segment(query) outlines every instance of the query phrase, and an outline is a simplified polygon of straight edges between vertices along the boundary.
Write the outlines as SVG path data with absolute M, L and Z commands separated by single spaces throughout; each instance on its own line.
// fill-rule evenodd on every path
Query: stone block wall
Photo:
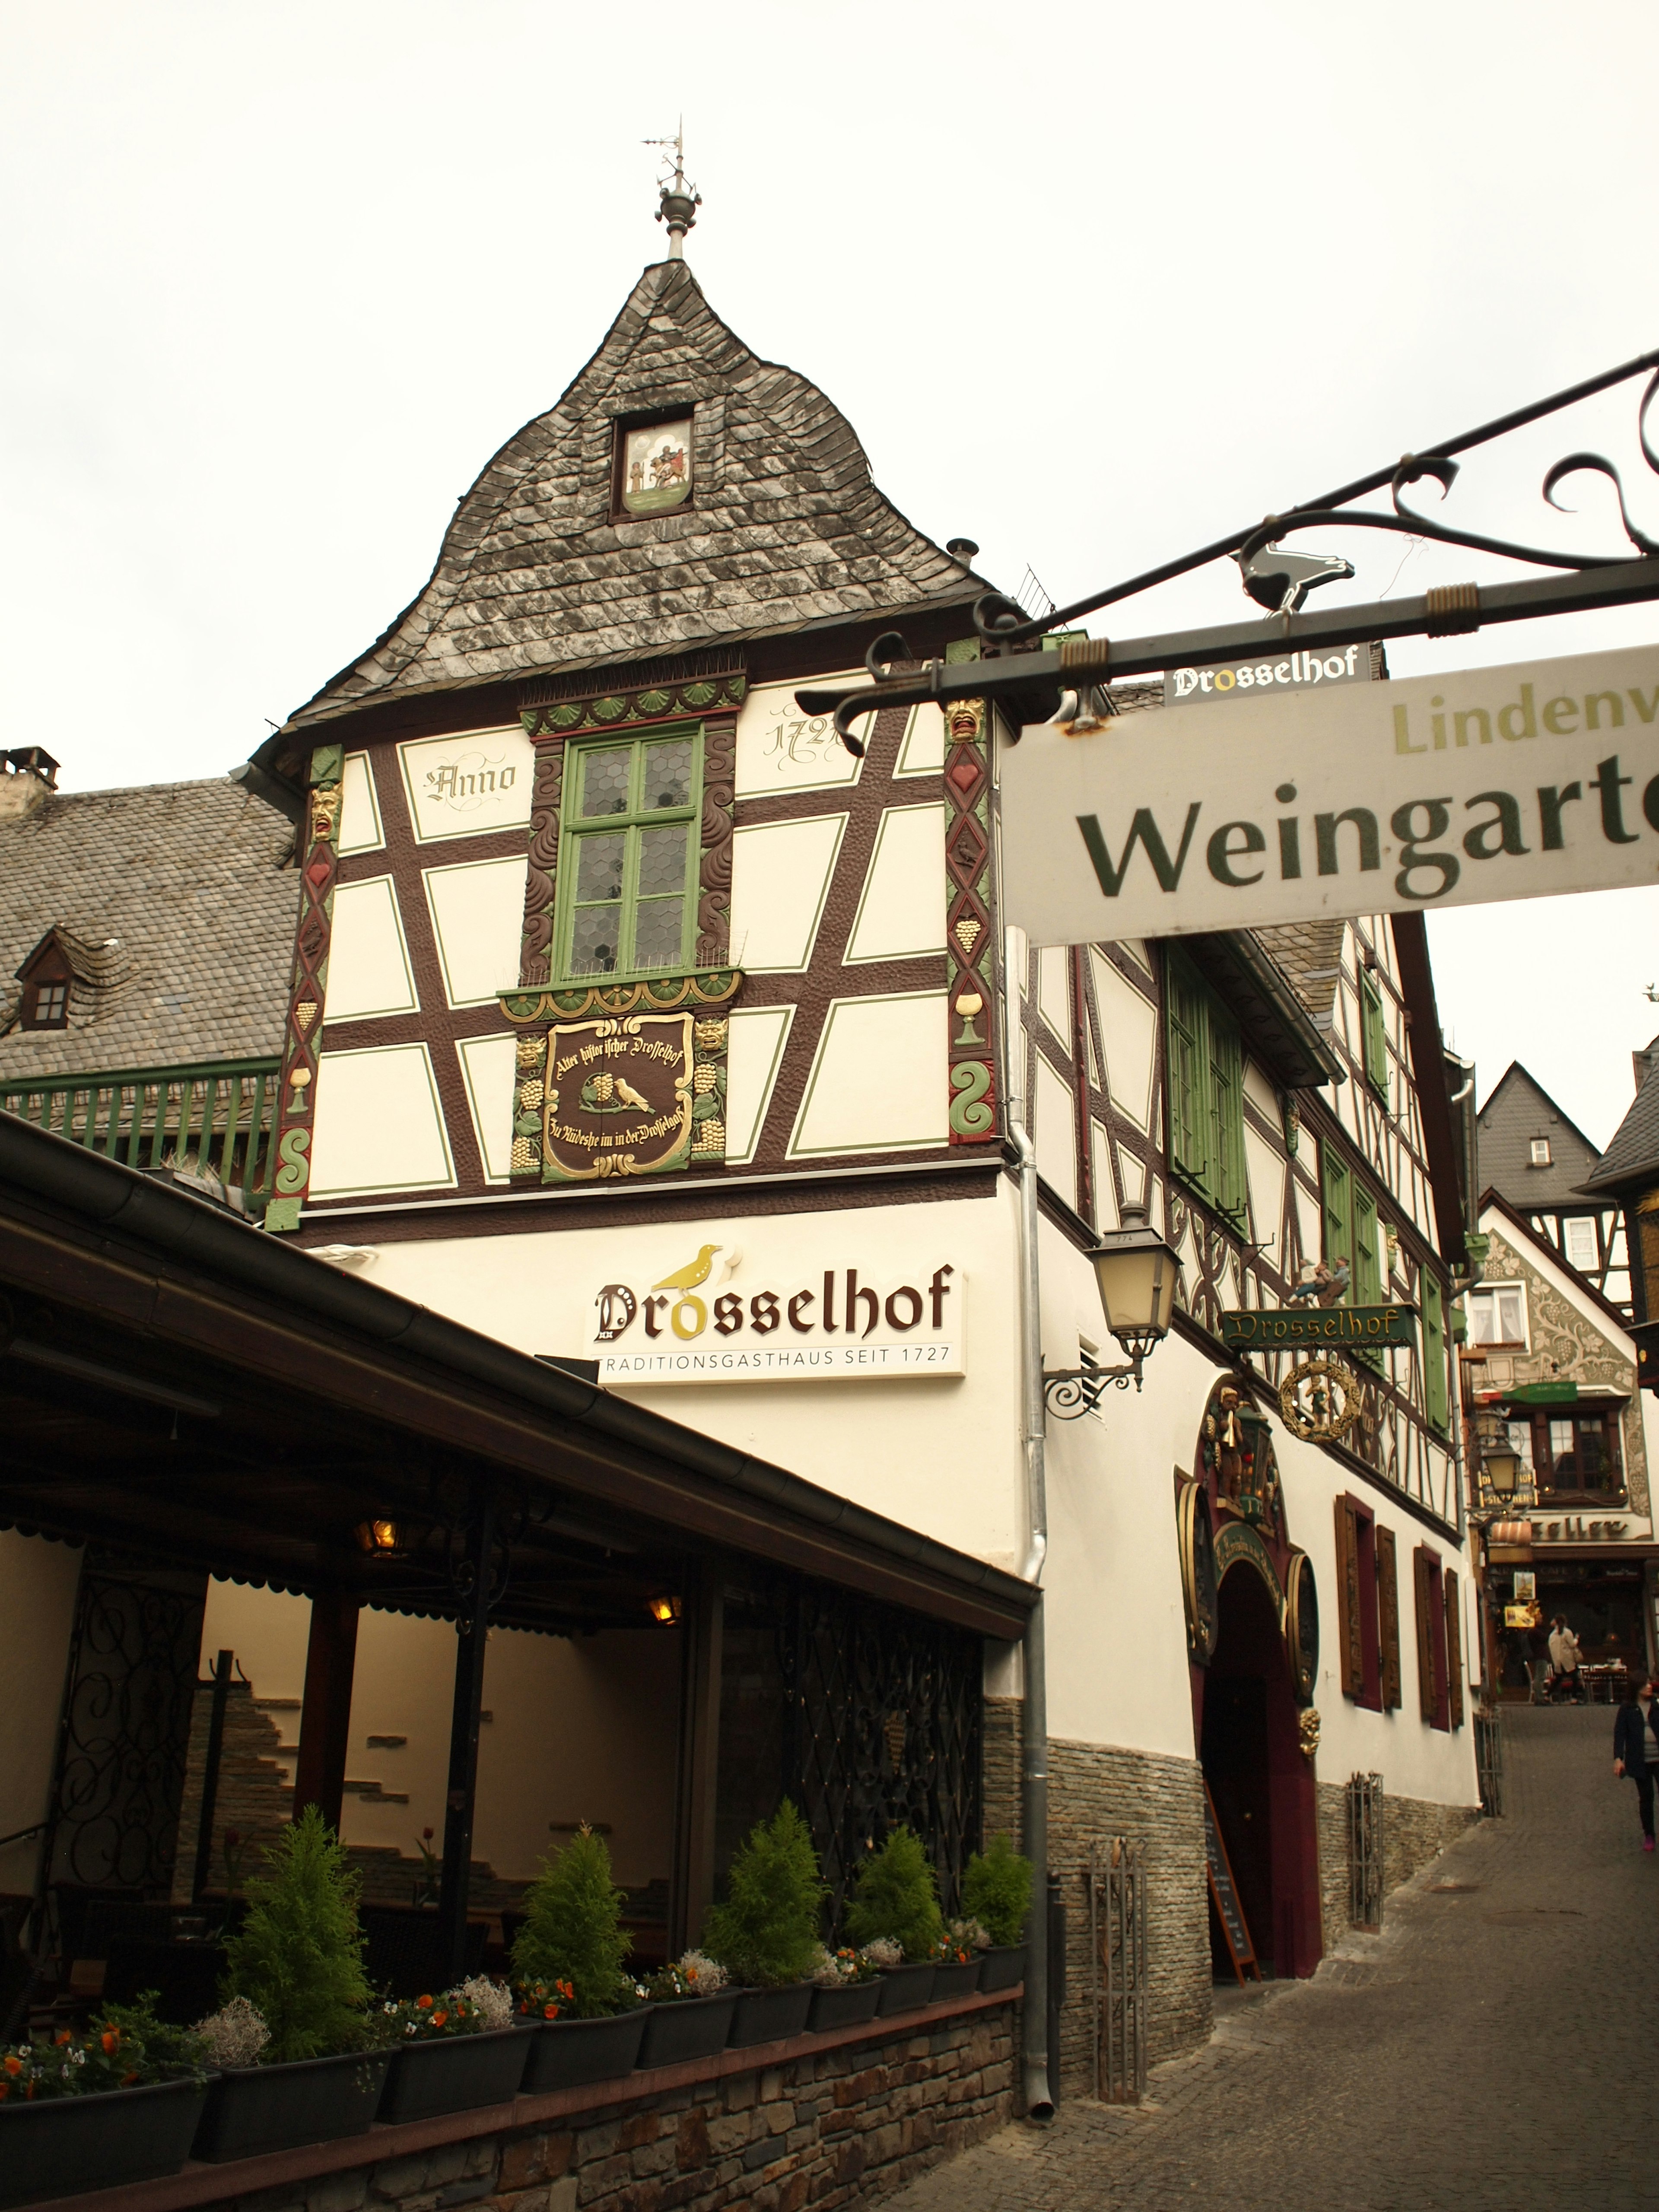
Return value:
M 216 2198 L 207 2212 L 439 2212 L 439 2208 L 477 2204 L 482 2212 L 708 2212 L 741 2204 L 746 2212 L 833 2212 L 844 2204 L 876 2202 L 1012 2118 L 1012 2003 L 1005 2003 L 906 2027 L 886 2035 L 562 2116 L 559 2119 L 451 2142 L 296 2182 Z
M 1389 1795 L 1385 1785 L 1382 1800 L 1383 1896 L 1410 1880 L 1482 1817 L 1478 1806 L 1450 1806 Z M 1350 1876 L 1346 1783 L 1321 1782 L 1316 1788 L 1323 1938 L 1327 1954 L 1352 1931 L 1349 1919 Z
M 1069 2096 L 1089 2092 L 1093 2075 L 1095 1969 L 1090 1949 L 1087 1875 L 1091 1845 L 1103 1868 L 1114 1837 L 1123 1835 L 1145 1848 L 1147 1869 L 1148 2057 L 1154 2063 L 1194 2048 L 1208 2039 L 1213 2019 L 1200 1770 L 1197 1761 L 1051 1738 L 1049 1747 L 1049 1868 L 1059 1878 L 1066 1917 L 1066 1996 L 1060 2019 L 1060 2086 Z M 985 1832 L 1005 1830 L 1019 1841 L 1020 1705 L 1015 1699 L 986 1700 L 983 1773 Z

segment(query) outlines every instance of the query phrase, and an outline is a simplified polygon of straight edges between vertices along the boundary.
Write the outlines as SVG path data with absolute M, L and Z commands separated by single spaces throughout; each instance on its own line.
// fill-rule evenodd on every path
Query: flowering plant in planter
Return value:
M 708 1953 L 748 1986 L 762 1989 L 781 1988 L 811 1978 L 823 1948 L 819 1933 L 825 1890 L 809 1831 L 793 1804 L 786 1798 L 770 1820 L 756 1825 L 732 1862 L 726 1900 L 710 1908 L 705 1921 L 703 1941 Z
M 921 1842 L 906 1825 L 891 1829 L 882 1847 L 860 1869 L 854 1897 L 845 1915 L 846 1932 L 856 1944 L 885 1937 L 899 1943 L 905 1960 L 920 1963 L 935 1959 L 944 1929 L 935 1875 Z
M 544 2019 L 550 2021 L 574 2015 L 574 1988 L 567 1979 L 518 1985 L 519 2012 L 526 2017 Z
M 1022 1942 L 1031 1900 L 1032 1863 L 1015 1852 L 1006 1833 L 994 1836 L 986 1851 L 971 1856 L 962 1883 L 963 1911 L 983 1927 L 990 1946 L 1008 1948 Z
M 31 2101 L 99 2093 L 188 2077 L 203 2078 L 207 2056 L 194 2033 L 156 2020 L 153 2009 L 154 1992 L 148 1992 L 131 2006 L 107 2006 L 83 2035 L 63 2030 L 52 2041 L 26 2042 L 5 2050 L 0 2059 L 0 2100 Z
M 245 2069 L 258 2063 L 270 2042 L 270 2032 L 261 2014 L 246 1997 L 237 1996 L 229 2000 L 219 2011 L 198 2022 L 194 2032 L 202 2042 L 208 2063 L 219 2070 Z
M 394 2043 L 490 2033 L 510 2026 L 514 2011 L 512 1995 L 504 1985 L 482 1976 L 470 1978 L 459 1986 L 435 1995 L 425 1994 L 412 2000 L 386 2000 L 372 2018 L 378 2034 Z
M 940 1963 L 970 1964 L 978 1953 L 990 1947 L 991 1937 L 978 1920 L 969 1917 L 951 1919 L 940 1938 L 934 1954 Z
M 595 2018 L 615 2013 L 634 2001 L 634 1985 L 622 1970 L 630 1942 L 619 1925 L 625 1895 L 613 1882 L 609 1851 L 603 1838 L 584 1825 L 563 1849 L 547 1860 L 524 1897 L 525 1921 L 513 1942 L 512 1965 L 514 1983 L 523 1993 L 540 1989 L 550 1992 L 562 1984 L 567 1993 L 561 2000 L 567 2017 Z
M 658 2003 L 713 1996 L 726 1988 L 730 1978 L 726 1966 L 699 1950 L 690 1948 L 677 1961 L 669 1962 L 648 1982 L 636 1985 L 641 1997 Z
M 882 1945 L 864 1950 L 845 1946 L 833 1952 L 820 1944 L 817 1963 L 810 1977 L 817 1987 L 831 1989 L 852 1986 L 874 1979 L 884 1964 L 898 1964 L 900 1956 L 896 1945 Z M 882 1955 L 872 1955 L 872 1949 L 878 1949 Z
M 363 1942 L 356 1916 L 361 1881 L 314 1804 L 281 1834 L 265 1855 L 266 1872 L 247 1882 L 249 1911 L 241 1928 L 227 1943 L 227 1995 L 244 1997 L 259 2014 L 270 2038 L 259 2054 L 264 2064 L 301 2060 L 362 2048 L 368 2039 L 365 2012 L 372 1994 L 363 1966 Z

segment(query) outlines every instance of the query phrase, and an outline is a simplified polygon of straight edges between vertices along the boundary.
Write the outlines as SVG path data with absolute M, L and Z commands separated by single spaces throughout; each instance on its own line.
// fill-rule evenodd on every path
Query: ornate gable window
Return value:
M 639 520 L 692 504 L 695 471 L 692 410 L 687 408 L 618 419 L 616 424 L 612 489 L 613 520 Z
M 557 980 L 573 981 L 677 973 L 690 966 L 696 938 L 703 738 L 700 726 L 683 726 L 633 739 L 599 738 L 571 744 L 566 767 L 566 788 L 572 794 L 562 823 L 555 963 Z
M 45 937 L 15 974 L 22 987 L 18 1014 L 19 1026 L 25 1030 L 66 1029 L 75 975 L 70 951 L 56 927 Z

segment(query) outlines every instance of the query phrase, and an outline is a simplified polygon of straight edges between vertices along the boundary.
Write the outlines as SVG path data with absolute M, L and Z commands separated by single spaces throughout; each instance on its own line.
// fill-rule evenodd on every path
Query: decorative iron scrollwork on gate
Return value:
M 167 1894 L 171 1885 L 197 1677 L 207 1579 L 205 1574 L 131 1568 L 88 1554 L 82 1571 L 46 1863 L 50 1884 Z
M 980 1844 L 982 1649 L 979 1638 L 939 1623 L 814 1585 L 801 1588 L 780 1639 L 791 1727 L 786 1757 L 786 1790 L 800 1806 L 814 1836 L 836 1920 L 866 1856 L 901 1822 L 920 1836 L 939 1874 L 942 1902 L 953 1913 L 966 1861 Z

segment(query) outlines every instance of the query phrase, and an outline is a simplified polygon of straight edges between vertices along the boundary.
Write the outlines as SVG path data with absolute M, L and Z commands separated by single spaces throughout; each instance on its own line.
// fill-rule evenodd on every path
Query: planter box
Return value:
M 639 2007 L 630 2011 L 599 2019 L 544 2021 L 532 2029 L 529 2056 L 521 2086 L 526 2094 L 573 2087 L 626 2076 L 636 2066 L 652 2007 Z
M 693 1998 L 656 2004 L 649 2014 L 638 2063 L 642 2069 L 718 2055 L 726 2045 L 738 1993 L 729 1990 L 708 1998 Z
M 778 1988 L 745 1991 L 738 1996 L 727 2048 L 745 2048 L 805 2033 L 815 1990 L 810 1981 Z
M 0 2105 L 0 2206 L 12 2207 L 88 2191 L 129 2185 L 178 2173 L 189 2153 L 208 2093 L 206 2084 L 185 2080 L 91 2094 Z
M 972 1995 L 981 1987 L 981 1960 L 978 1954 L 965 1962 L 941 1962 L 937 1965 L 932 1997 L 933 2002 Z
M 867 2022 L 875 2017 L 882 1992 L 880 1980 L 872 1978 L 865 1982 L 835 1987 L 815 1987 L 808 2026 L 813 2033 L 825 2032 Z
M 986 1993 L 1014 1987 L 1024 1979 L 1026 1946 L 1019 1945 L 988 1948 L 980 1954 L 980 1991 Z
M 377 2117 L 383 2124 L 414 2120 L 477 2106 L 507 2102 L 517 2095 L 535 2033 L 530 2027 L 510 2027 L 484 2033 L 410 2041 L 396 2046 Z
M 392 2051 L 383 2050 L 331 2056 L 306 2061 L 226 2070 L 214 2081 L 191 2154 L 198 2160 L 214 2161 L 264 2154 L 319 2142 L 361 2135 L 368 2130 L 381 2099 Z
M 916 2009 L 931 2002 L 936 1968 L 932 1961 L 905 1965 L 881 1971 L 878 2013 L 881 2017 Z

